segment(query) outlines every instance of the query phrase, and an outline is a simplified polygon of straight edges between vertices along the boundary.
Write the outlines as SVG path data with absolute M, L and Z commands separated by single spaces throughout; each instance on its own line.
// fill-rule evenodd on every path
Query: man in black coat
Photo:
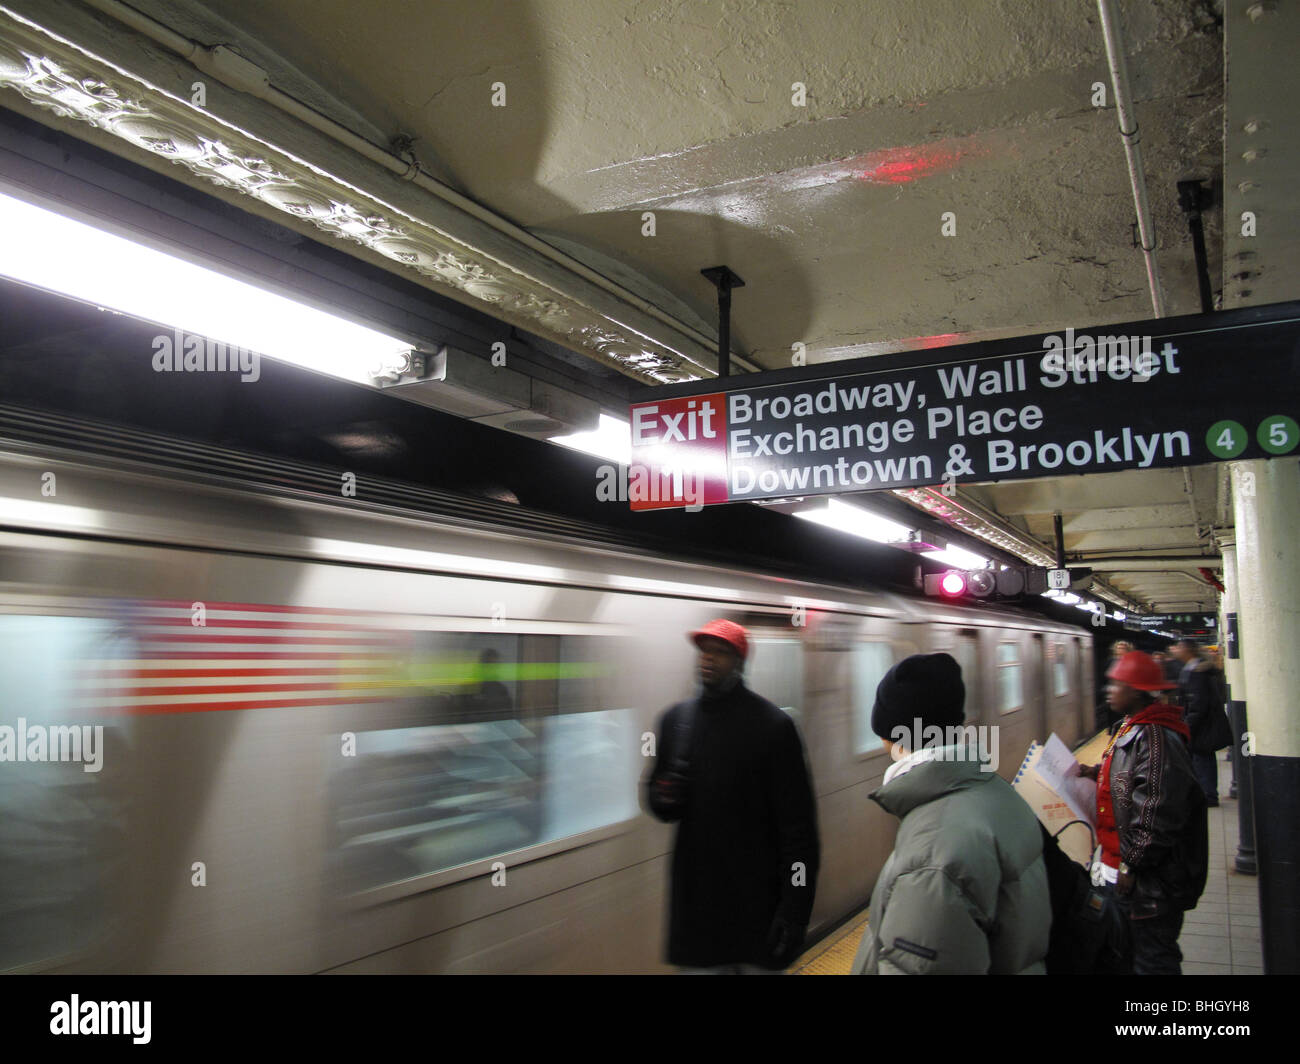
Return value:
M 814 798 L 800 738 L 792 720 L 776 706 L 746 688 L 741 675 L 749 647 L 746 630 L 732 621 L 714 620 L 689 636 L 699 649 L 700 697 L 676 704 L 661 719 L 656 747 L 657 757 L 648 782 L 647 806 L 658 819 L 678 824 L 672 864 L 668 962 L 689 969 L 739 973 L 784 970 L 799 954 L 813 905 L 820 854 Z
M 1189 744 L 1195 774 L 1205 796 L 1207 807 L 1218 807 L 1218 769 L 1214 754 L 1231 743 L 1231 728 L 1226 716 L 1226 689 L 1222 672 L 1201 656 L 1197 644 L 1189 640 L 1181 640 L 1174 645 L 1172 653 L 1183 665 L 1178 679 L 1179 699 L 1186 712 L 1185 718 L 1190 730 Z

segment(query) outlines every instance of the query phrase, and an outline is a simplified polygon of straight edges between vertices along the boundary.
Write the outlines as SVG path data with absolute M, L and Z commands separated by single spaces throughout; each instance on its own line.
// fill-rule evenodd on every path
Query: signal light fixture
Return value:
M 998 569 L 959 570 L 951 569 L 941 574 L 925 575 L 923 582 L 924 593 L 928 596 L 935 596 L 952 599 L 959 598 L 972 598 L 978 600 L 1013 600 L 1026 596 L 1039 595 L 1047 590 L 1047 569 L 1029 566 Z M 1078 583 L 1085 583 L 1090 577 L 1091 569 L 1071 570 Z

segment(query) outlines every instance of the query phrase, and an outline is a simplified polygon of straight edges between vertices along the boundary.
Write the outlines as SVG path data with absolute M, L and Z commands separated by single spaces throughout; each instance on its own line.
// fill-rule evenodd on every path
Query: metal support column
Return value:
M 1239 632 L 1250 702 L 1250 728 L 1246 736 L 1247 786 L 1253 796 L 1260 902 L 1262 951 L 1266 974 L 1300 974 L 1300 833 L 1295 828 L 1300 819 L 1300 706 L 1295 695 L 1300 688 L 1300 543 L 1300 458 L 1281 458 L 1234 463 L 1232 469 L 1236 541 Z
M 1236 537 L 1232 532 L 1215 534 L 1223 559 L 1224 587 L 1221 638 L 1228 691 L 1228 713 L 1233 735 L 1230 751 L 1232 757 L 1234 777 L 1234 791 L 1228 796 L 1238 799 L 1238 846 L 1234 863 L 1237 873 L 1252 875 L 1257 873 L 1254 831 L 1253 795 L 1249 782 L 1250 758 L 1242 756 L 1248 727 L 1244 660 L 1240 635 Z

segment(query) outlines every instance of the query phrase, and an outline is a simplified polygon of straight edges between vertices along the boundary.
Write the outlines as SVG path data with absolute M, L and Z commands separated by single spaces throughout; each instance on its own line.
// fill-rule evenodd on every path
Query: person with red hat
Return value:
M 1081 774 L 1097 780 L 1097 850 L 1092 864 L 1093 883 L 1111 891 L 1130 922 L 1134 974 L 1181 974 L 1182 955 L 1177 943 L 1186 910 L 1194 908 L 1205 886 L 1209 858 L 1206 804 L 1192 767 L 1188 746 L 1189 730 L 1181 708 L 1159 699 L 1155 693 L 1173 688 L 1160 665 L 1144 652 L 1130 651 L 1114 662 L 1108 671 L 1107 701 L 1112 711 L 1124 717 L 1099 766 L 1081 766 Z
M 781 971 L 798 957 L 812 909 L 820 857 L 814 796 L 798 731 L 788 714 L 744 686 L 743 669 L 750 650 L 748 633 L 737 623 L 719 618 L 688 634 L 698 649 L 699 696 L 672 706 L 659 721 L 655 762 L 648 779 L 647 806 L 658 819 L 678 825 L 672 859 L 668 962 L 688 970 L 736 974 Z

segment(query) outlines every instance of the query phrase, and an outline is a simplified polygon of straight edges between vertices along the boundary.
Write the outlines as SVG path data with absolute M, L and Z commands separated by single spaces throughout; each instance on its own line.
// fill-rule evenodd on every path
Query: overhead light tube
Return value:
M 166 342 L 174 347 L 176 331 L 365 385 L 385 368 L 402 364 L 412 344 L 286 297 L 0 192 L 0 274 L 24 283 L 159 324 L 170 330 Z M 157 349 L 141 353 L 153 360 Z

